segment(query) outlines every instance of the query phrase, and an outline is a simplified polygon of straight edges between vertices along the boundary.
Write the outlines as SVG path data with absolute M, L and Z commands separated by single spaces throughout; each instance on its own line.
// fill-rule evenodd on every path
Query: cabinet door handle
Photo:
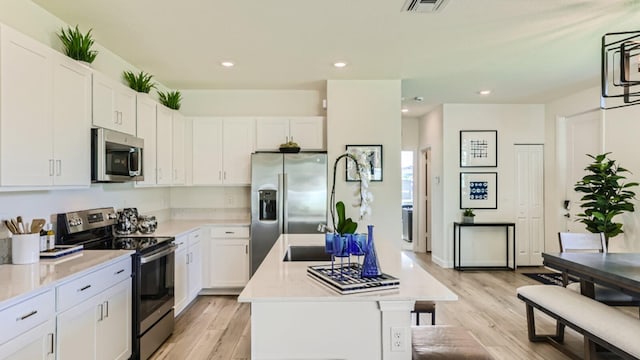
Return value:
M 108 318 L 109 316 L 109 303 L 110 302 L 107 301 L 103 302 L 104 308 L 104 318 Z
M 47 354 L 47 355 L 52 354 L 54 354 L 55 350 L 54 345 L 55 347 L 55 338 L 53 333 L 50 333 L 48 334 L 50 346 L 50 350 Z
M 36 310 L 34 310 L 29 313 L 24 315 L 17 318 L 16 321 L 21 321 L 26 319 L 32 316 L 37 314 L 39 312 Z
M 53 176 L 54 174 L 54 161 L 53 159 L 49 159 L 49 176 Z
M 222 171 L 219 171 L 219 180 L 222 180 Z
M 61 160 L 56 160 L 56 176 L 61 176 Z
M 100 316 L 98 320 L 98 321 L 102 321 L 104 318 L 104 309 L 103 304 L 99 304 L 98 306 L 99 308 L 99 312 Z
M 224 171 L 223 174 L 223 179 L 226 180 L 226 171 Z
M 122 269 L 120 269 L 120 270 L 114 273 L 114 275 L 117 275 L 122 273 L 126 270 Z
M 77 292 L 81 292 L 90 288 L 91 286 L 92 285 L 87 285 L 77 290 Z
M 233 234 L 236 232 L 230 231 L 225 231 L 225 234 Z
M 245 245 L 245 254 L 248 254 L 248 245 Z
M 114 112 L 115 114 L 114 123 L 117 124 L 118 124 L 119 113 L 116 109 Z

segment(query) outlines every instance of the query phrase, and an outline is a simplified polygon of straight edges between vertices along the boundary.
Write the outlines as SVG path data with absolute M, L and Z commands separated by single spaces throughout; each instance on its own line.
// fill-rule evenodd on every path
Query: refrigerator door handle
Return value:
M 283 213 L 284 229 L 284 233 L 289 233 L 289 225 L 287 200 L 288 186 L 287 181 L 288 183 L 288 174 L 284 173 L 286 174 L 281 175 L 283 176 L 283 190 L 282 194 L 283 198 L 282 205 Z
M 285 206 L 286 206 L 284 202 L 285 196 L 283 195 L 285 190 L 284 179 L 285 174 L 281 173 L 278 176 L 278 188 L 277 203 L 278 201 L 277 210 L 278 233 L 284 233 L 283 228 L 283 221 L 287 221 L 282 219 L 285 212 Z

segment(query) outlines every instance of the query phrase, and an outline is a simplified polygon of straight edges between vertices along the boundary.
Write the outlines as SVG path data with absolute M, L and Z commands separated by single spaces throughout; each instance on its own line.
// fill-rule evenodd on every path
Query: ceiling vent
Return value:
M 406 0 L 403 7 L 402 11 L 412 12 L 427 13 L 432 12 L 436 12 L 442 9 L 448 0 Z

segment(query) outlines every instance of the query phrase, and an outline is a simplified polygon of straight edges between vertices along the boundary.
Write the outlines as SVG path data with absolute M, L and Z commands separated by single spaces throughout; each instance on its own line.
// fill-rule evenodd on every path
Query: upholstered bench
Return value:
M 412 327 L 412 360 L 430 359 L 441 360 L 453 360 L 474 359 L 478 360 L 489 359 L 493 359 L 484 347 L 480 343 L 476 341 L 466 329 L 458 327 L 443 325 L 438 325 L 434 326 L 426 326 Z
M 563 352 L 567 352 L 565 348 L 560 346 L 564 340 L 564 327 L 568 326 L 585 336 L 585 351 L 584 358 L 595 358 L 595 343 L 625 359 L 640 359 L 640 342 L 637 337 L 640 332 L 640 321 L 614 308 L 560 286 L 542 285 L 521 286 L 517 291 L 518 297 L 526 303 L 529 340 L 533 342 L 546 341 L 557 347 Z M 538 309 L 556 320 L 556 333 L 551 335 L 536 335 L 533 308 Z

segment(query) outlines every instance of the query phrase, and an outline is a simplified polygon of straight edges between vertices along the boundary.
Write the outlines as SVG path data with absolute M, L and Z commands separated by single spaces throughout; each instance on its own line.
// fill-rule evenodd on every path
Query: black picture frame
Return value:
M 497 134 L 497 130 L 460 130 L 460 142 L 459 146 L 460 152 L 460 168 L 481 167 L 497 167 L 497 155 L 498 149 Z
M 460 209 L 497 209 L 498 191 L 498 183 L 497 172 L 460 172 Z
M 346 150 L 356 150 L 366 153 L 370 163 L 371 174 L 370 181 L 375 182 L 383 182 L 383 145 L 346 145 Z M 359 175 L 356 170 L 355 162 L 351 159 L 347 157 L 346 162 L 346 173 L 345 177 L 347 182 L 354 182 L 359 181 Z

